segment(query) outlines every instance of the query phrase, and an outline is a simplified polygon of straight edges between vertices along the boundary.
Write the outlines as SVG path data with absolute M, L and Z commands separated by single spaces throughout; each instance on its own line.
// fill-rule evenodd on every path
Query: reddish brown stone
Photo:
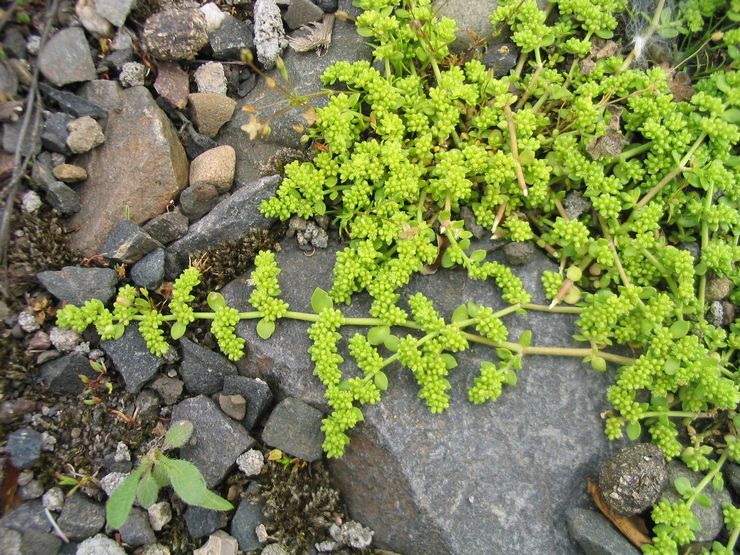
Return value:
M 159 94 L 172 105 L 179 109 L 184 109 L 187 103 L 189 91 L 189 78 L 187 73 L 181 69 L 177 63 L 171 62 L 163 62 L 158 65 L 158 72 L 154 87 Z

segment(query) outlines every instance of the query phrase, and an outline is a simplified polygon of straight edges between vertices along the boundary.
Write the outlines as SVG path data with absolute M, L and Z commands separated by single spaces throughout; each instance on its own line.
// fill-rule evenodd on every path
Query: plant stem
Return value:
M 665 416 L 666 417 L 678 417 L 682 418 L 686 417 L 694 419 L 699 418 L 714 418 L 715 415 L 707 413 L 696 412 L 680 411 L 651 411 L 643 414 L 639 419 L 644 419 L 648 418 Z
M 546 305 L 542 305 L 529 303 L 524 303 L 520 306 L 527 310 L 531 310 L 536 311 L 557 313 L 574 314 L 578 314 L 582 313 L 584 309 L 579 307 L 562 307 L 560 306 L 550 307 Z
M 511 152 L 515 165 L 515 170 L 520 189 L 521 189 L 524 196 L 528 196 L 528 191 L 519 157 L 518 145 L 514 120 L 513 113 L 509 105 L 504 105 L 504 112 L 506 117 L 509 135 Z
M 687 505 L 690 507 L 705 487 L 711 482 L 714 477 L 721 469 L 728 457 L 729 451 L 725 449 L 712 470 L 700 481 L 694 489 L 693 493 L 687 501 Z
M 665 0 L 659 0 L 652 18 L 650 25 L 643 36 L 639 37 L 643 46 L 638 48 L 642 48 L 649 40 L 658 28 L 661 15 L 665 4 Z M 635 46 L 618 70 L 620 72 L 627 70 L 636 57 L 637 56 L 638 44 L 635 44 Z
M 703 321 L 705 317 L 705 309 L 704 311 L 706 294 L 707 272 L 706 270 L 700 277 L 699 284 L 699 316 Z M 709 243 L 709 232 L 708 225 L 705 218 L 702 218 L 701 227 L 701 248 L 700 253 L 703 254 Z M 710 209 L 713 201 L 714 189 L 714 183 L 710 180 L 705 199 L 704 209 L 705 213 Z

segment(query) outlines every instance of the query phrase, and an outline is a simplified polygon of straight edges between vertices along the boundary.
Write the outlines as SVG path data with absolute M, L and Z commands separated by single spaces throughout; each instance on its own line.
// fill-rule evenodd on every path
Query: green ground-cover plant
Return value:
M 637 437 L 646 430 L 669 459 L 678 457 L 693 470 L 708 473 L 695 489 L 676 484 L 684 498 L 677 503 L 660 502 L 653 511 L 655 539 L 645 552 L 671 554 L 694 537 L 693 503 L 706 503 L 705 487 L 722 487 L 722 464 L 740 459 L 737 418 L 740 323 L 707 318 L 717 304 L 708 300 L 707 285 L 712 275 L 727 280 L 731 302 L 740 303 L 740 169 L 736 146 L 740 138 L 740 74 L 736 68 L 740 2 L 684 1 L 674 14 L 659 0 L 648 13 L 630 14 L 646 24 L 629 46 L 610 42 L 630 8 L 624 0 L 555 0 L 543 11 L 534 0 L 503 0 L 490 18 L 496 32 L 508 27 L 522 55 L 510 75 L 497 79 L 474 56 L 451 56 L 447 48 L 456 35 L 454 21 L 436 17 L 429 0 L 358 0 L 357 31 L 372 43 L 380 71 L 368 62 L 338 62 L 325 71 L 322 81 L 332 88 L 326 106 L 317 110 L 306 136 L 317 148 L 311 161 L 290 163 L 276 195 L 262 204 L 263 214 L 277 218 L 331 216 L 348 244 L 337 256 L 331 290 L 314 292 L 311 313 L 293 312 L 281 298 L 274 256 L 263 252 L 255 260 L 253 312 L 237 312 L 216 292 L 208 296 L 211 312 L 194 312 L 192 290 L 200 279 L 197 268 L 187 269 L 174 284 L 168 315 L 143 291 L 124 285 L 110 312 L 98 301 L 59 310 L 58 324 L 80 330 L 93 323 L 103 338 L 119 337 L 134 320 L 154 354 L 166 353 L 165 322 L 176 340 L 196 318 L 210 320 L 221 351 L 234 360 L 242 356 L 245 342 L 234 333 L 238 320 L 255 319 L 260 337 L 269 338 L 281 317 L 310 322 L 311 356 L 331 410 L 323 424 L 327 455 L 340 457 L 349 441 L 348 431 L 363 419 L 361 405 L 377 403 L 388 384 L 386 372 L 393 363 L 409 369 L 419 383 L 419 395 L 434 413 L 449 405 L 447 373 L 456 366 L 455 354 L 476 342 L 492 346 L 492 360 L 482 365 L 467 394 L 474 404 L 497 399 L 504 385 L 513 385 L 525 355 L 550 354 L 581 357 L 599 372 L 610 362 L 619 366 L 606 396 L 614 409 L 605 413 L 608 438 Z M 399 306 L 400 289 L 428 265 L 464 268 L 471 279 L 495 281 L 509 306 L 499 311 L 466 302 L 446 321 L 420 293 Z M 541 276 L 552 306 L 534 305 L 516 275 L 505 265 L 487 260 L 488 251 L 472 248 L 472 232 L 463 221 L 464 207 L 497 239 L 536 242 L 558 261 L 561 270 Z M 583 348 L 537 347 L 529 332 L 510 342 L 503 316 L 529 310 L 578 314 L 576 340 L 587 343 Z M 664 67 L 644 63 L 646 48 L 654 36 L 679 37 L 681 57 Z M 342 326 L 369 327 L 349 340 L 349 351 L 363 374 L 345 377 L 337 347 Z M 373 296 L 370 318 L 347 318 L 337 307 L 362 290 Z M 737 508 L 724 508 L 730 541 L 712 546 L 714 554 L 731 553 L 740 530 Z M 614 355 L 604 348 L 629 345 L 636 358 Z M 583 207 L 576 213 L 567 208 L 575 196 Z M 692 242 L 699 246 L 696 260 L 687 246 Z

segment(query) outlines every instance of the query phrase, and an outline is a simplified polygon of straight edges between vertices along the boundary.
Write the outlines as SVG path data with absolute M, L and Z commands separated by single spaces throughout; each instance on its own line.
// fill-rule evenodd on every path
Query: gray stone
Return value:
M 732 290 L 732 281 L 728 278 L 723 276 L 721 277 L 714 277 L 708 280 L 706 288 L 706 299 L 709 301 L 719 301 L 727 298 Z
M 109 234 L 101 248 L 101 254 L 107 258 L 125 263 L 132 264 L 136 262 L 155 249 L 163 246 L 142 230 L 140 226 L 128 220 L 124 220 L 115 225 Z
M 80 196 L 76 191 L 61 181 L 53 181 L 48 186 L 45 198 L 47 202 L 61 214 L 65 216 L 69 216 L 78 213 L 81 209 Z
M 21 555 L 21 547 L 22 537 L 20 532 L 9 528 L 0 527 L 0 553 L 7 555 Z
M 79 229 L 70 237 L 70 248 L 86 256 L 98 253 L 103 241 L 110 231 L 122 218 L 124 207 L 128 207 L 128 213 L 133 223 L 140 224 L 164 212 L 170 201 L 187 185 L 188 161 L 172 124 L 156 103 L 147 89 L 141 86 L 122 90 L 114 82 L 110 87 L 111 98 L 121 98 L 121 110 L 110 112 L 105 129 L 106 143 L 78 161 L 88 171 L 89 179 L 79 187 L 82 208 L 69 224 Z
M 63 492 L 60 487 L 56 486 L 51 488 L 42 495 L 42 506 L 50 511 L 60 511 L 63 507 L 65 497 Z
M 114 50 L 107 54 L 104 63 L 113 70 L 121 72 L 126 64 L 134 61 L 134 53 L 132 49 L 127 49 L 123 50 Z
M 81 493 L 76 493 L 67 499 L 57 522 L 59 526 L 68 538 L 73 541 L 81 541 L 94 535 L 104 527 L 105 523 L 105 508 L 101 505 L 92 501 Z
M 193 551 L 193 555 L 237 555 L 238 542 L 234 538 L 222 531 L 218 531 L 210 536 L 209 537 L 207 542 L 201 547 Z
M 58 152 L 65 155 L 70 155 L 71 151 L 66 143 L 69 132 L 66 126 L 70 122 L 75 118 L 63 112 L 55 112 L 50 115 L 45 122 L 43 131 L 41 137 L 42 144 L 45 149 L 54 152 Z
M 189 182 L 191 186 L 202 184 L 207 184 L 212 186 L 221 194 L 228 192 L 231 188 L 235 174 L 236 160 L 236 154 L 232 146 L 224 145 L 209 150 L 203 153 L 191 162 Z
M 207 25 L 207 29 L 209 34 L 219 28 L 222 24 L 226 16 L 226 15 L 214 2 L 210 2 L 200 7 L 200 9 L 203 13 L 206 19 Z
M 160 531 L 172 520 L 172 512 L 170 504 L 165 501 L 152 504 L 147 510 L 150 523 L 151 526 L 154 531 Z
M 246 552 L 262 548 L 254 529 L 264 520 L 263 512 L 260 504 L 249 497 L 245 497 L 240 502 L 237 510 L 232 519 L 229 531 L 231 535 L 237 539 L 240 550 Z
M 116 369 L 121 373 L 126 384 L 126 390 L 130 393 L 138 393 L 145 384 L 155 376 L 162 363 L 162 359 L 153 355 L 150 351 L 136 326 L 128 326 L 120 339 L 101 342 L 101 347 L 112 360 Z
M 221 128 L 231 119 L 236 105 L 235 101 L 223 94 L 207 93 L 193 93 L 188 95 L 188 100 L 193 121 L 200 133 L 212 138 L 216 136 Z
M 338 7 L 338 0 L 312 0 L 312 2 L 318 6 L 326 13 L 333 13 L 337 11 Z
M 22 555 L 56 555 L 61 547 L 62 541 L 57 536 L 31 528 L 23 533 L 21 549 Z
M 198 67 L 194 74 L 198 92 L 206 93 L 227 94 L 227 82 L 223 64 L 216 62 L 208 62 Z
M 40 498 L 44 494 L 44 490 L 43 486 L 39 480 L 34 479 L 27 484 L 19 488 L 19 497 L 23 500 L 28 500 Z
M 191 221 L 196 220 L 208 213 L 218 202 L 218 192 L 213 185 L 206 183 L 199 183 L 190 186 L 183 190 L 179 199 L 181 212 Z
M 117 27 L 122 27 L 124 24 L 133 5 L 135 0 L 95 0 L 95 8 L 98 14 L 106 19 L 111 23 Z
M 507 42 L 502 44 L 493 44 L 488 47 L 481 60 L 485 67 L 493 71 L 494 77 L 499 78 L 506 76 L 516 66 L 519 55 L 519 51 L 516 45 L 512 43 Z
M 131 278 L 137 286 L 146 288 L 150 290 L 156 289 L 162 284 L 164 277 L 165 252 L 163 248 L 156 248 L 155 250 L 146 255 L 133 266 L 131 270 Z
M 726 484 L 729 485 L 732 490 L 736 495 L 740 495 L 740 465 L 729 463 L 724 468 L 724 476 L 726 480 Z
M 147 512 L 139 508 L 132 508 L 128 518 L 119 531 L 123 542 L 133 548 L 145 545 L 156 543 L 156 537 L 153 531 L 148 518 Z
M 71 83 L 91 80 L 97 77 L 91 53 L 83 30 L 78 27 L 71 27 L 62 30 L 52 36 L 40 52 L 37 61 L 40 70 L 44 77 L 57 86 L 61 86 Z
M 704 507 L 695 502 L 692 506 L 692 510 L 701 524 L 701 530 L 695 532 L 695 542 L 712 542 L 720 533 L 724 525 L 722 509 L 723 504 L 732 502 L 729 492 L 724 488 L 716 492 L 710 485 L 702 491 L 713 501 L 710 507 Z M 696 487 L 705 474 L 692 472 L 681 462 L 677 460 L 667 462 L 668 481 L 669 485 L 663 493 L 663 497 L 671 502 L 677 502 L 680 498 L 673 485 L 677 478 L 682 477 L 688 479 L 692 487 Z
M 87 82 L 79 89 L 79 93 L 82 97 L 105 110 L 107 113 L 120 112 L 123 106 L 124 100 L 124 92 L 119 83 L 114 80 L 108 80 L 98 79 Z
M 54 393 L 75 395 L 81 393 L 84 388 L 79 376 L 84 375 L 90 378 L 94 378 L 96 374 L 90 365 L 89 361 L 86 356 L 80 353 L 73 352 L 41 365 L 41 378 L 50 392 Z
M 81 338 L 78 333 L 71 329 L 62 329 L 54 325 L 49 332 L 49 341 L 54 347 L 56 349 L 61 352 L 69 352 L 74 350 L 81 342 Z
M 84 116 L 68 123 L 67 126 L 69 133 L 67 140 L 67 145 L 73 153 L 78 154 L 85 153 L 99 146 L 105 142 L 105 137 L 99 123 L 90 116 Z
M 505 245 L 503 249 L 504 255 L 508 264 L 512 266 L 520 266 L 526 264 L 531 260 L 534 253 L 534 245 L 530 242 L 510 242 Z
M 247 400 L 247 411 L 242 423 L 247 430 L 251 430 L 272 403 L 273 395 L 268 385 L 263 380 L 239 375 L 225 375 L 222 392 L 227 395 L 236 394 L 242 395 Z
M 70 92 L 56 89 L 44 83 L 40 83 L 39 88 L 45 98 L 58 105 L 61 110 L 70 115 L 76 117 L 90 116 L 97 119 L 103 119 L 107 117 L 108 110 L 92 101 Z
M 46 289 L 59 300 L 80 306 L 88 299 L 99 299 L 105 304 L 114 297 L 117 275 L 115 270 L 107 268 L 86 268 L 67 266 L 58 271 L 47 271 L 38 273 L 37 278 Z
M 250 92 L 254 89 L 257 83 L 257 75 L 247 67 L 239 72 L 238 80 L 237 95 L 241 98 L 245 97 Z
M 168 9 L 150 16 L 147 20 L 141 35 L 143 44 L 151 56 L 166 61 L 170 61 L 194 58 L 198 51 L 202 49 L 208 42 L 207 26 L 205 17 L 201 11 L 197 9 Z
M 0 424 L 8 424 L 19 418 L 36 410 L 36 404 L 34 401 L 27 399 L 11 399 L 0 402 Z
M 212 49 L 214 58 L 221 60 L 239 60 L 243 49 L 251 50 L 255 47 L 254 36 L 251 23 L 247 21 L 242 21 L 228 14 L 224 14 L 223 20 L 220 26 L 215 30 L 208 33 L 208 40 Z
M 289 551 L 279 543 L 274 543 L 266 546 L 264 548 L 261 552 L 262 555 L 289 555 Z
M 228 395 L 220 394 L 218 397 L 219 406 L 224 413 L 235 420 L 242 421 L 246 414 L 246 400 L 242 395 L 236 394 Z
M 188 219 L 177 209 L 170 212 L 166 212 L 152 219 L 143 226 L 143 230 L 162 244 L 168 244 L 182 237 L 187 233 L 188 227 Z
M 216 393 L 222 389 L 225 375 L 236 375 L 236 368 L 223 356 L 215 352 L 200 346 L 186 338 L 181 338 L 180 343 L 182 350 L 182 362 L 180 368 L 180 372 L 188 392 L 195 395 L 202 394 L 208 395 Z
M 47 152 L 41 152 L 36 158 L 33 164 L 31 178 L 34 184 L 44 191 L 49 189 L 49 185 L 58 180 L 53 176 L 51 154 Z
M 649 443 L 638 443 L 622 449 L 605 462 L 600 469 L 598 482 L 605 504 L 614 512 L 620 515 L 629 516 L 641 513 L 656 503 L 665 488 L 667 480 L 666 462 L 662 452 L 657 446 Z
M 196 465 L 203 475 L 208 486 L 212 488 L 222 480 L 235 464 L 236 458 L 254 444 L 254 440 L 240 424 L 225 416 L 208 397 L 201 395 L 183 401 L 174 407 L 172 413 L 172 421 L 187 420 L 193 423 L 194 429 L 192 439 L 180 449 L 180 457 Z
M 176 403 L 182 393 L 184 384 L 182 380 L 177 379 L 166 376 L 160 376 L 149 386 L 158 393 L 166 405 L 172 405 Z
M 228 516 L 226 512 L 206 509 L 201 507 L 191 506 L 186 511 L 184 517 L 190 535 L 194 538 L 200 538 L 209 535 L 218 530 L 225 527 L 228 522 Z
M 324 436 L 321 428 L 322 412 L 295 398 L 287 398 L 280 402 L 272 411 L 262 433 L 262 441 L 269 446 L 278 448 L 290 455 L 312 462 L 321 458 Z
M 295 125 L 305 126 L 304 108 L 287 109 L 284 103 L 275 104 L 275 91 L 267 86 L 264 79 L 260 79 L 254 89 L 239 102 L 232 118 L 224 127 L 219 136 L 219 143 L 231 145 L 237 153 L 236 188 L 264 176 L 279 173 L 275 167 L 275 160 L 288 161 L 302 157 L 306 146 L 301 140 L 302 132 L 296 131 Z M 365 39 L 357 35 L 353 24 L 340 21 L 335 21 L 332 46 L 324 56 L 300 54 L 290 50 L 285 53 L 284 62 L 288 75 L 301 77 L 293 83 L 297 94 L 310 94 L 322 88 L 320 76 L 327 67 L 340 60 L 354 61 L 370 59 L 371 51 Z M 255 115 L 262 121 L 270 120 L 271 134 L 264 140 L 250 140 L 248 135 L 241 128 Z M 326 97 L 310 99 L 309 106 L 318 107 L 326 104 Z M 257 106 L 257 114 L 250 114 L 241 109 L 247 105 Z M 279 70 L 268 73 L 275 80 L 282 82 Z
M 324 15 L 324 11 L 310 0 L 292 0 L 283 19 L 290 29 L 294 30 L 313 22 L 321 20 Z
M 452 52 L 462 52 L 471 48 L 474 44 L 473 36 L 489 40 L 493 29 L 489 17 L 497 6 L 497 0 L 484 0 L 473 2 L 466 0 L 436 0 L 433 4 L 434 8 L 438 10 L 438 17 L 449 17 L 457 22 L 457 36 L 451 47 Z
M 0 529 L 4 528 L 14 530 L 22 533 L 30 529 L 35 529 L 44 532 L 50 532 L 51 526 L 45 514 L 42 501 L 37 499 L 25 502 L 15 509 L 5 514 L 0 520 Z
M 79 21 L 88 32 L 97 37 L 108 37 L 112 32 L 112 28 L 109 21 L 99 15 L 95 10 L 94 0 L 77 0 L 75 7 L 75 13 Z
M 641 552 L 633 546 L 602 514 L 593 511 L 577 508 L 573 508 L 566 511 L 568 529 L 572 537 L 579 545 L 586 555 L 637 555 Z
M 236 191 L 220 202 L 205 216 L 191 226 L 186 236 L 168 246 L 167 251 L 166 274 L 169 278 L 174 278 L 187 266 L 189 255 L 199 251 L 203 251 L 220 244 L 242 238 L 248 233 L 250 229 L 269 226 L 271 222 L 260 213 L 258 208 L 260 201 L 273 195 L 281 179 L 277 176 L 271 176 L 257 181 Z
M 253 7 L 254 23 L 255 27 L 254 34 L 254 44 L 258 60 L 265 69 L 272 69 L 277 59 L 287 45 L 283 25 L 281 13 L 274 0 L 256 0 Z
M 142 421 L 154 421 L 160 414 L 160 400 L 158 395 L 153 391 L 149 389 L 145 389 L 138 393 L 135 402 L 135 406 Z
M 41 434 L 31 428 L 24 428 L 11 432 L 8 436 L 5 448 L 10 457 L 11 462 L 17 469 L 29 468 L 34 465 L 40 456 L 42 441 Z
M 363 549 L 369 546 L 372 542 L 374 532 L 369 529 L 364 527 L 358 522 L 350 520 L 340 525 L 333 523 L 329 529 L 330 536 L 338 543 L 355 549 Z
M 107 474 L 100 479 L 100 487 L 109 498 L 115 490 L 130 476 L 130 472 L 112 472 Z
M 119 80 L 123 87 L 142 86 L 144 85 L 147 71 L 146 66 L 137 62 L 125 62 L 120 69 Z
M 577 219 L 585 212 L 590 211 L 593 204 L 578 191 L 572 191 L 567 194 L 563 202 L 564 209 L 567 216 L 571 219 Z
M 258 476 L 261 472 L 264 466 L 264 458 L 262 453 L 256 449 L 250 449 L 238 457 L 236 462 L 240 471 L 247 477 Z
M 475 407 L 468 402 L 466 388 L 471 385 L 480 364 L 493 356 L 491 349 L 476 345 L 457 357 L 460 367 L 472 370 L 451 372 L 451 409 L 434 416 L 417 396 L 418 387 L 409 372 L 388 370 L 391 382 L 379 405 L 365 408 L 365 422 L 357 427 L 344 458 L 329 462 L 333 477 L 353 517 L 375 531 L 376 545 L 399 552 L 488 554 L 493 553 L 575 553 L 576 547 L 565 531 L 564 508 L 590 504 L 583 484 L 613 448 L 605 439 L 599 414 L 608 406 L 603 394 L 611 378 L 585 369 L 577 358 L 528 356 L 517 386 L 506 390 L 495 403 Z M 242 322 L 236 330 L 251 346 L 242 364 L 257 369 L 274 390 L 319 407 L 326 407 L 321 384 L 312 374 L 313 365 L 306 351 L 310 345 L 304 323 L 282 320 L 268 342 L 259 339 L 252 323 Z M 288 240 L 277 255 L 283 296 L 294 310 L 307 310 L 315 286 L 330 289 L 336 246 L 307 257 Z M 489 283 L 468 280 L 462 270 L 444 270 L 432 276 L 415 276 L 403 294 L 420 291 L 435 301 L 435 305 L 447 318 L 458 305 L 469 300 L 495 308 L 503 305 L 497 288 Z M 536 346 L 572 346 L 573 316 L 531 314 L 506 317 L 512 341 L 527 329 L 532 330 Z M 530 264 L 515 270 L 536 303 L 546 302 L 540 281 L 542 271 L 556 269 L 539 250 Z M 248 311 L 249 286 L 244 275 L 221 290 L 230 305 Z M 344 309 L 346 316 L 366 316 L 370 305 L 366 296 L 357 296 L 351 307 Z M 350 372 L 351 358 L 345 355 L 345 371 Z
M 26 49 L 25 39 L 22 32 L 18 27 L 13 25 L 14 26 L 8 26 L 5 32 L 3 40 L 3 47 L 10 56 L 21 59 L 25 59 L 27 54 Z
M 126 555 L 126 551 L 113 540 L 102 534 L 98 534 L 81 542 L 77 548 L 76 555 Z
M 16 97 L 18 90 L 18 77 L 8 63 L 2 61 L 0 64 L 0 92 L 11 98 Z
M 22 122 L 4 123 L 3 125 L 2 148 L 8 153 L 13 154 L 18 147 Z M 41 146 L 40 134 L 34 135 L 29 128 L 26 135 L 20 150 L 23 156 L 34 156 L 40 152 Z

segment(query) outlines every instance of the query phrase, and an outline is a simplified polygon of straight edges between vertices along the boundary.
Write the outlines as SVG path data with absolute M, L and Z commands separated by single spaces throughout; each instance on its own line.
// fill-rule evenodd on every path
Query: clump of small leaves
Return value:
M 147 508 L 156 502 L 161 488 L 171 485 L 176 494 L 187 504 L 203 507 L 208 509 L 226 511 L 234 508 L 230 502 L 209 490 L 201 473 L 196 466 L 187 461 L 171 458 L 164 454 L 169 450 L 182 447 L 189 440 L 194 427 L 190 421 L 182 420 L 173 423 L 165 436 L 161 447 L 152 447 L 132 472 L 111 495 L 106 506 L 107 523 L 111 528 L 118 529 L 125 523 L 135 500 L 143 507 Z

